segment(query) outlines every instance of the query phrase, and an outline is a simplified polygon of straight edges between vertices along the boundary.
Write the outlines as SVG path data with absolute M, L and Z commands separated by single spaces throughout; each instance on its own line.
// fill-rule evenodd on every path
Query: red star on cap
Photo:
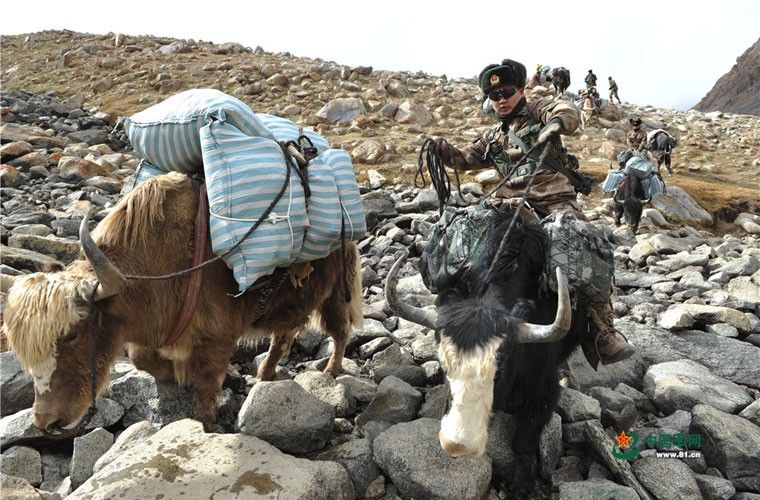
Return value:
M 627 436 L 624 431 L 622 431 L 620 436 L 616 436 L 615 438 L 618 442 L 617 446 L 620 447 L 624 447 L 628 448 L 629 447 L 629 443 L 632 438 L 632 436 Z

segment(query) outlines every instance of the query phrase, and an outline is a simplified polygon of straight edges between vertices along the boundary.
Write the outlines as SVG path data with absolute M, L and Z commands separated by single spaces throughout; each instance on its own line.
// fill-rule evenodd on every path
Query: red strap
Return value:
M 174 344 L 184 333 L 195 311 L 201 286 L 203 267 L 192 273 L 189 286 L 185 298 L 183 308 L 180 314 L 178 322 L 168 341 L 164 345 L 166 346 Z M 195 233 L 194 253 L 192 266 L 194 267 L 202 263 L 206 253 L 208 217 L 206 191 L 205 186 L 201 186 L 199 194 L 199 203 L 198 212 L 196 216 Z

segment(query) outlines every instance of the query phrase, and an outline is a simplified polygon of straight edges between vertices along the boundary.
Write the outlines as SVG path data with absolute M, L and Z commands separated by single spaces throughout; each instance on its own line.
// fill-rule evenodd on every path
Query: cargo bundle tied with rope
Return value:
M 349 241 L 361 240 L 366 233 L 366 219 L 350 156 L 343 150 L 330 149 L 328 142 L 313 131 L 303 130 L 291 121 L 271 115 L 255 113 L 238 99 L 213 89 L 195 89 L 180 93 L 135 115 L 121 120 L 136 152 L 144 159 L 135 176 L 135 184 L 155 175 L 176 171 L 204 178 L 208 195 L 212 249 L 232 269 L 240 291 L 245 291 L 261 277 L 272 274 L 276 268 L 323 258 Z

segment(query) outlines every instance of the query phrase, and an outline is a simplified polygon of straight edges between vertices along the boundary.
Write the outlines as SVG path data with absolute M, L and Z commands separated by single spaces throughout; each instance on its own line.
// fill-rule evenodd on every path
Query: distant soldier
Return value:
M 597 76 L 593 73 L 594 72 L 590 69 L 584 80 L 588 89 L 592 89 L 592 88 L 596 87 L 597 81 Z
M 647 135 L 641 128 L 642 122 L 640 118 L 630 118 L 629 121 L 633 128 L 627 135 L 628 145 L 631 150 L 642 150 L 646 147 Z
M 594 112 L 594 104 L 592 96 L 588 90 L 584 90 L 580 92 L 583 99 L 581 107 L 581 129 L 584 131 L 589 124 L 593 116 Z
M 618 95 L 618 86 L 614 79 L 610 76 L 608 77 L 609 87 L 609 98 L 610 102 L 613 102 L 613 98 L 617 99 L 619 105 L 621 102 Z

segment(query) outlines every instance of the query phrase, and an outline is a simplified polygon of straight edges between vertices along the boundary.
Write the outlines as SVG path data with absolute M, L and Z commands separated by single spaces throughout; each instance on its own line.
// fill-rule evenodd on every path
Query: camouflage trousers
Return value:
M 581 210 L 576 200 L 576 194 L 574 188 L 564 175 L 553 171 L 541 169 L 537 175 L 529 191 L 526 191 L 529 175 L 517 178 L 507 182 L 497 193 L 496 203 L 507 203 L 512 206 L 517 207 L 524 197 L 527 203 L 523 211 L 524 217 L 537 219 L 542 218 L 553 212 L 564 211 L 569 211 L 579 220 L 588 220 Z M 600 335 L 614 335 L 615 329 L 613 322 L 614 318 L 610 301 L 589 305 L 588 327 L 586 336 L 582 341 L 584 355 L 591 366 L 596 370 L 599 363 L 599 359 L 593 347 Z
M 582 220 L 586 220 L 576 200 L 575 188 L 563 174 L 547 169 L 540 169 L 536 175 L 532 185 L 528 188 L 530 174 L 519 177 L 506 182 L 496 193 L 496 199 L 502 201 L 509 200 L 510 205 L 515 205 L 520 199 L 524 197 L 528 207 L 535 211 L 537 217 L 542 218 L 553 212 L 565 210 L 570 210 L 577 213 L 577 217 Z

